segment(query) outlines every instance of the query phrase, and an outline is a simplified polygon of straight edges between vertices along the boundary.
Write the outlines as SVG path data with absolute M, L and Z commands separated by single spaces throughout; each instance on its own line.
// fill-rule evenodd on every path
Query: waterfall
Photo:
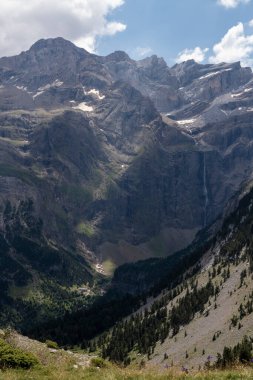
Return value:
M 208 196 L 208 192 L 206 184 L 206 159 L 204 151 L 203 153 L 203 185 L 204 203 L 204 228 L 207 224 L 207 210 L 209 202 Z

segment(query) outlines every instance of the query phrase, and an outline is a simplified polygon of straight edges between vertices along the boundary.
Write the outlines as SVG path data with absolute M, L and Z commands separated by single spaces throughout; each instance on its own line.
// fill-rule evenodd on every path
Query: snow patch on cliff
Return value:
M 71 108 L 79 110 L 86 112 L 91 112 L 93 111 L 93 107 L 92 106 L 88 106 L 85 102 L 83 102 L 74 107 Z

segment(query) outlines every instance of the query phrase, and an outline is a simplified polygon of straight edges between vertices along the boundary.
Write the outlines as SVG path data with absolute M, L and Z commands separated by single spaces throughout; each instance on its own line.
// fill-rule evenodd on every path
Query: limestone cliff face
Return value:
M 37 41 L 30 50 L 17 56 L 0 59 L 0 176 L 0 189 L 1 229 L 5 232 L 5 223 L 2 215 L 8 201 L 16 210 L 22 201 L 32 200 L 34 205 L 33 214 L 36 220 L 42 220 L 42 236 L 87 261 L 85 265 L 95 266 L 97 259 L 103 261 L 111 260 L 118 264 L 126 261 L 168 254 L 190 242 L 196 231 L 212 222 L 222 210 L 228 200 L 251 175 L 253 152 L 252 141 L 253 77 L 250 69 L 241 68 L 240 64 L 200 65 L 192 60 L 169 68 L 163 59 L 154 56 L 136 62 L 123 52 L 115 52 L 106 57 L 93 55 L 65 40 L 59 38 Z M 180 245 L 175 242 L 174 236 L 181 236 Z

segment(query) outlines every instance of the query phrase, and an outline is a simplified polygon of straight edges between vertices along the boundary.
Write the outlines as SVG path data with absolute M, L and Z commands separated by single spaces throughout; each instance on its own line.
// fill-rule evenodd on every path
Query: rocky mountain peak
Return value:
M 179 63 L 176 63 L 172 68 L 172 69 L 179 68 L 187 68 L 191 66 L 194 66 L 199 65 L 194 59 L 190 59 Z
M 105 58 L 107 62 L 118 62 L 125 61 L 130 62 L 132 61 L 128 54 L 123 51 L 116 51 L 106 56 Z
M 198 64 L 195 60 L 191 59 L 175 65 L 171 68 L 171 71 L 172 75 L 175 75 L 182 85 L 186 85 L 188 83 L 198 75 L 197 73 L 202 66 L 203 65 Z
M 32 47 L 26 52 L 22 54 L 27 57 L 28 60 L 31 59 L 33 63 L 37 60 L 38 64 L 45 62 L 51 63 L 56 62 L 59 66 L 63 63 L 67 61 L 76 61 L 82 59 L 90 55 L 85 49 L 80 48 L 76 46 L 71 42 L 64 39 L 65 38 L 57 37 L 59 38 L 42 39 L 33 44 Z
M 240 62 L 230 63 L 208 64 L 201 64 L 197 63 L 193 60 L 190 60 L 177 64 L 170 69 L 171 75 L 175 76 L 178 80 L 181 88 L 185 88 L 187 95 L 191 97 L 193 96 L 199 98 L 199 95 L 196 95 L 196 89 L 197 86 L 197 93 L 200 88 L 204 89 L 195 82 L 197 80 L 205 81 L 207 85 L 203 87 L 208 89 L 206 96 L 208 101 L 214 96 L 226 92 L 246 83 L 252 78 L 252 72 L 250 68 L 241 67 Z M 203 95 L 201 91 L 200 97 L 203 99 Z M 195 88 L 193 91 L 192 86 Z M 211 91 L 209 90 L 211 85 Z M 216 86 L 216 89 L 212 88 Z
M 160 68 L 158 69 L 164 69 L 164 68 L 168 69 L 168 68 L 167 64 L 163 58 L 159 57 L 156 55 L 152 55 L 152 56 L 145 58 L 137 62 L 139 67 L 148 68 L 146 67 L 155 66 Z
M 0 67 L 4 67 L 6 72 L 6 77 L 8 81 L 13 77 L 13 81 L 11 80 L 16 86 L 23 86 L 32 90 L 34 90 L 58 80 L 65 83 L 75 83 L 79 68 L 80 63 L 92 56 L 85 50 L 76 46 L 71 42 L 64 39 L 65 38 L 57 37 L 59 38 L 42 39 L 33 44 L 29 50 L 21 53 L 20 55 L 12 57 L 5 57 L 0 59 Z
M 89 53 L 84 49 L 78 47 L 71 42 L 61 37 L 56 37 L 58 38 L 41 39 L 34 43 L 29 50 L 29 51 L 33 51 L 37 52 L 44 49 L 62 49 L 67 50 L 65 49 L 85 52 L 87 54 Z

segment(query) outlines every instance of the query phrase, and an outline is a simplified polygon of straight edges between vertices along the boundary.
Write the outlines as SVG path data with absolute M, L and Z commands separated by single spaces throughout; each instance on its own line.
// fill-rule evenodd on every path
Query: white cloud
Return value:
M 253 27 L 253 19 L 249 21 L 248 25 L 251 27 Z
M 235 8 L 239 5 L 242 4 L 246 4 L 250 2 L 252 0 L 218 0 L 218 4 L 225 7 L 226 8 Z
M 90 51 L 94 51 L 96 47 L 97 38 L 101 36 L 110 35 L 123 31 L 127 27 L 123 23 L 115 21 L 108 21 L 108 15 L 115 9 L 123 5 L 125 0 L 42 0 L 4 0 L 0 2 L 0 56 L 15 54 L 26 49 L 37 40 L 41 38 L 57 37 L 60 36 L 70 40 L 82 47 Z
M 207 53 L 209 49 L 208 48 L 202 49 L 200 47 L 196 47 L 193 49 L 185 49 L 179 53 L 176 59 L 176 63 L 177 61 L 178 63 L 192 59 L 193 59 L 197 62 L 200 63 L 204 61 L 206 54 Z
M 137 47 L 134 51 L 134 56 L 135 54 L 136 58 L 143 58 L 151 54 L 152 54 L 153 50 L 149 47 Z
M 245 34 L 244 26 L 241 22 L 229 29 L 220 42 L 214 45 L 213 50 L 214 55 L 209 58 L 209 62 L 211 63 L 230 62 L 241 61 L 243 66 L 253 66 L 253 34 L 249 35 Z

